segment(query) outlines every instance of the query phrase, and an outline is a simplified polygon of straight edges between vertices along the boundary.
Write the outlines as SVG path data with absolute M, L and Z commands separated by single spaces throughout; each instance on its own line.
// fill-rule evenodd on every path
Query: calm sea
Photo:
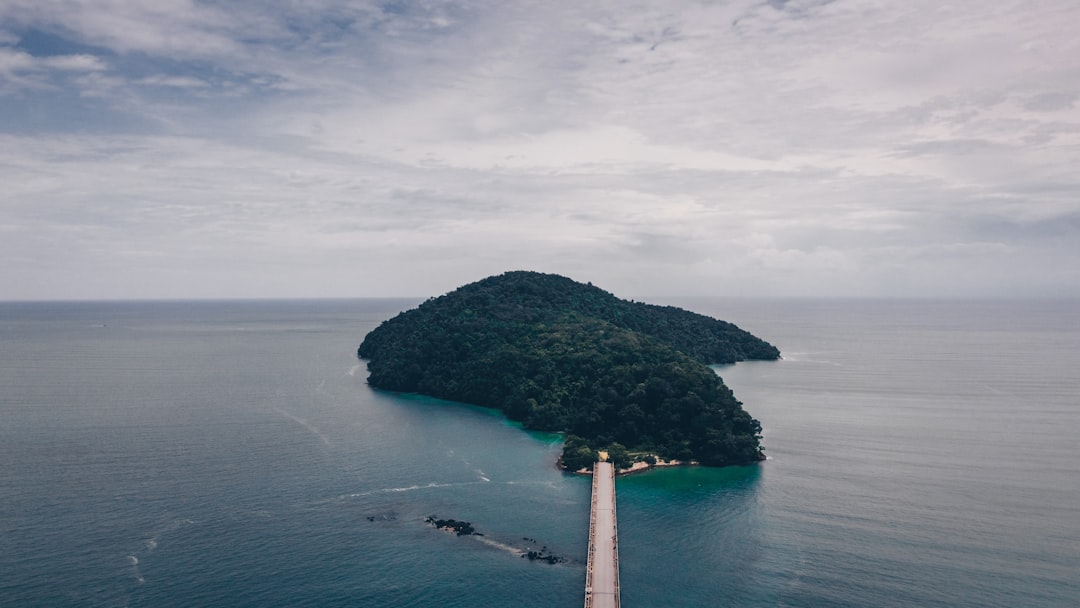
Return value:
M 0 606 L 441 606 L 581 606 L 584 582 L 590 480 L 557 472 L 558 437 L 524 432 L 489 410 L 370 390 L 354 350 L 366 332 L 417 300 L 0 304 Z M 785 360 L 717 368 L 763 427 L 769 461 L 750 468 L 664 470 L 618 479 L 622 603 L 628 608 L 672 606 L 1078 606 L 1080 599 L 1080 306 L 1077 302 L 748 300 L 667 301 L 737 323 L 781 347 Z M 428 515 L 471 521 L 483 537 L 454 537 L 423 523 Z M 520 558 L 518 550 L 543 548 L 568 560 L 553 566 Z

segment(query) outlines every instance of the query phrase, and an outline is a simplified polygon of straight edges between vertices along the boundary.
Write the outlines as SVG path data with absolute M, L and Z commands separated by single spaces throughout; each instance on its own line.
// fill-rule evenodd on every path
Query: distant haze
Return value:
M 245 1 L 3 0 L 0 17 L 0 300 L 433 295 L 511 268 L 558 272 L 626 296 L 1080 296 L 1080 4 L 1074 0 L 926 1 L 845 0 L 544 2 L 506 1 L 367 2 L 351 0 Z

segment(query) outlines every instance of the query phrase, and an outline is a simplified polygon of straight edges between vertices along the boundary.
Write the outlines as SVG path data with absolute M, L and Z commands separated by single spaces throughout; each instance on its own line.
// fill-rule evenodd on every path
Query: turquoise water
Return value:
M 354 351 L 364 333 L 415 300 L 295 302 L 0 304 L 0 606 L 580 606 L 584 581 L 589 482 L 554 470 L 558 439 L 521 431 L 491 411 L 370 390 Z M 763 421 L 768 461 L 754 468 L 657 470 L 617 481 L 624 606 L 1073 606 L 1080 595 L 1080 415 L 1079 411 L 1080 309 L 1075 302 L 937 302 L 689 300 L 675 303 L 734 322 L 780 346 L 786 358 L 781 362 L 745 363 L 717 369 L 751 413 Z M 429 515 L 470 521 L 485 537 L 454 537 L 424 524 Z M 513 552 L 541 545 L 569 560 L 563 565 L 530 563 Z

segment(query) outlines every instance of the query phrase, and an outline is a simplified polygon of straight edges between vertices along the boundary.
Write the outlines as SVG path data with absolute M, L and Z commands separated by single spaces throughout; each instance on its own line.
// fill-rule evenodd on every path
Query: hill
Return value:
M 707 364 L 780 357 L 778 349 L 733 325 L 685 310 L 622 300 L 599 288 L 556 275 L 519 271 L 490 277 L 428 301 L 383 323 L 364 338 L 357 355 L 368 360 L 369 383 L 376 388 L 421 394 L 495 408 L 532 429 L 567 433 L 563 461 L 570 469 L 593 461 L 596 450 L 608 448 L 618 458 L 625 458 L 623 448 L 681 460 L 694 459 L 711 466 L 761 461 L 760 424 L 746 413 L 730 391 Z

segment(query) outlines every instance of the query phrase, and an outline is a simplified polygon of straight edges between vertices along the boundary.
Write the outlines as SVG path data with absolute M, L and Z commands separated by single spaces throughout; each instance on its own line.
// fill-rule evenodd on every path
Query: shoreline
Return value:
M 615 471 L 615 476 L 622 476 L 640 473 L 658 468 L 701 466 L 699 462 L 695 460 L 686 461 L 674 460 L 666 460 L 656 457 L 656 461 L 653 465 L 643 461 L 636 461 L 628 468 L 622 468 Z M 575 475 L 592 476 L 593 470 L 583 468 L 571 472 L 560 465 L 559 468 L 564 471 Z
M 700 466 L 699 462 L 695 460 L 686 461 L 674 460 L 664 460 L 657 458 L 656 463 L 652 464 L 642 461 L 635 462 L 628 468 L 616 470 L 616 476 L 621 476 L 644 472 L 657 468 L 682 467 Z

